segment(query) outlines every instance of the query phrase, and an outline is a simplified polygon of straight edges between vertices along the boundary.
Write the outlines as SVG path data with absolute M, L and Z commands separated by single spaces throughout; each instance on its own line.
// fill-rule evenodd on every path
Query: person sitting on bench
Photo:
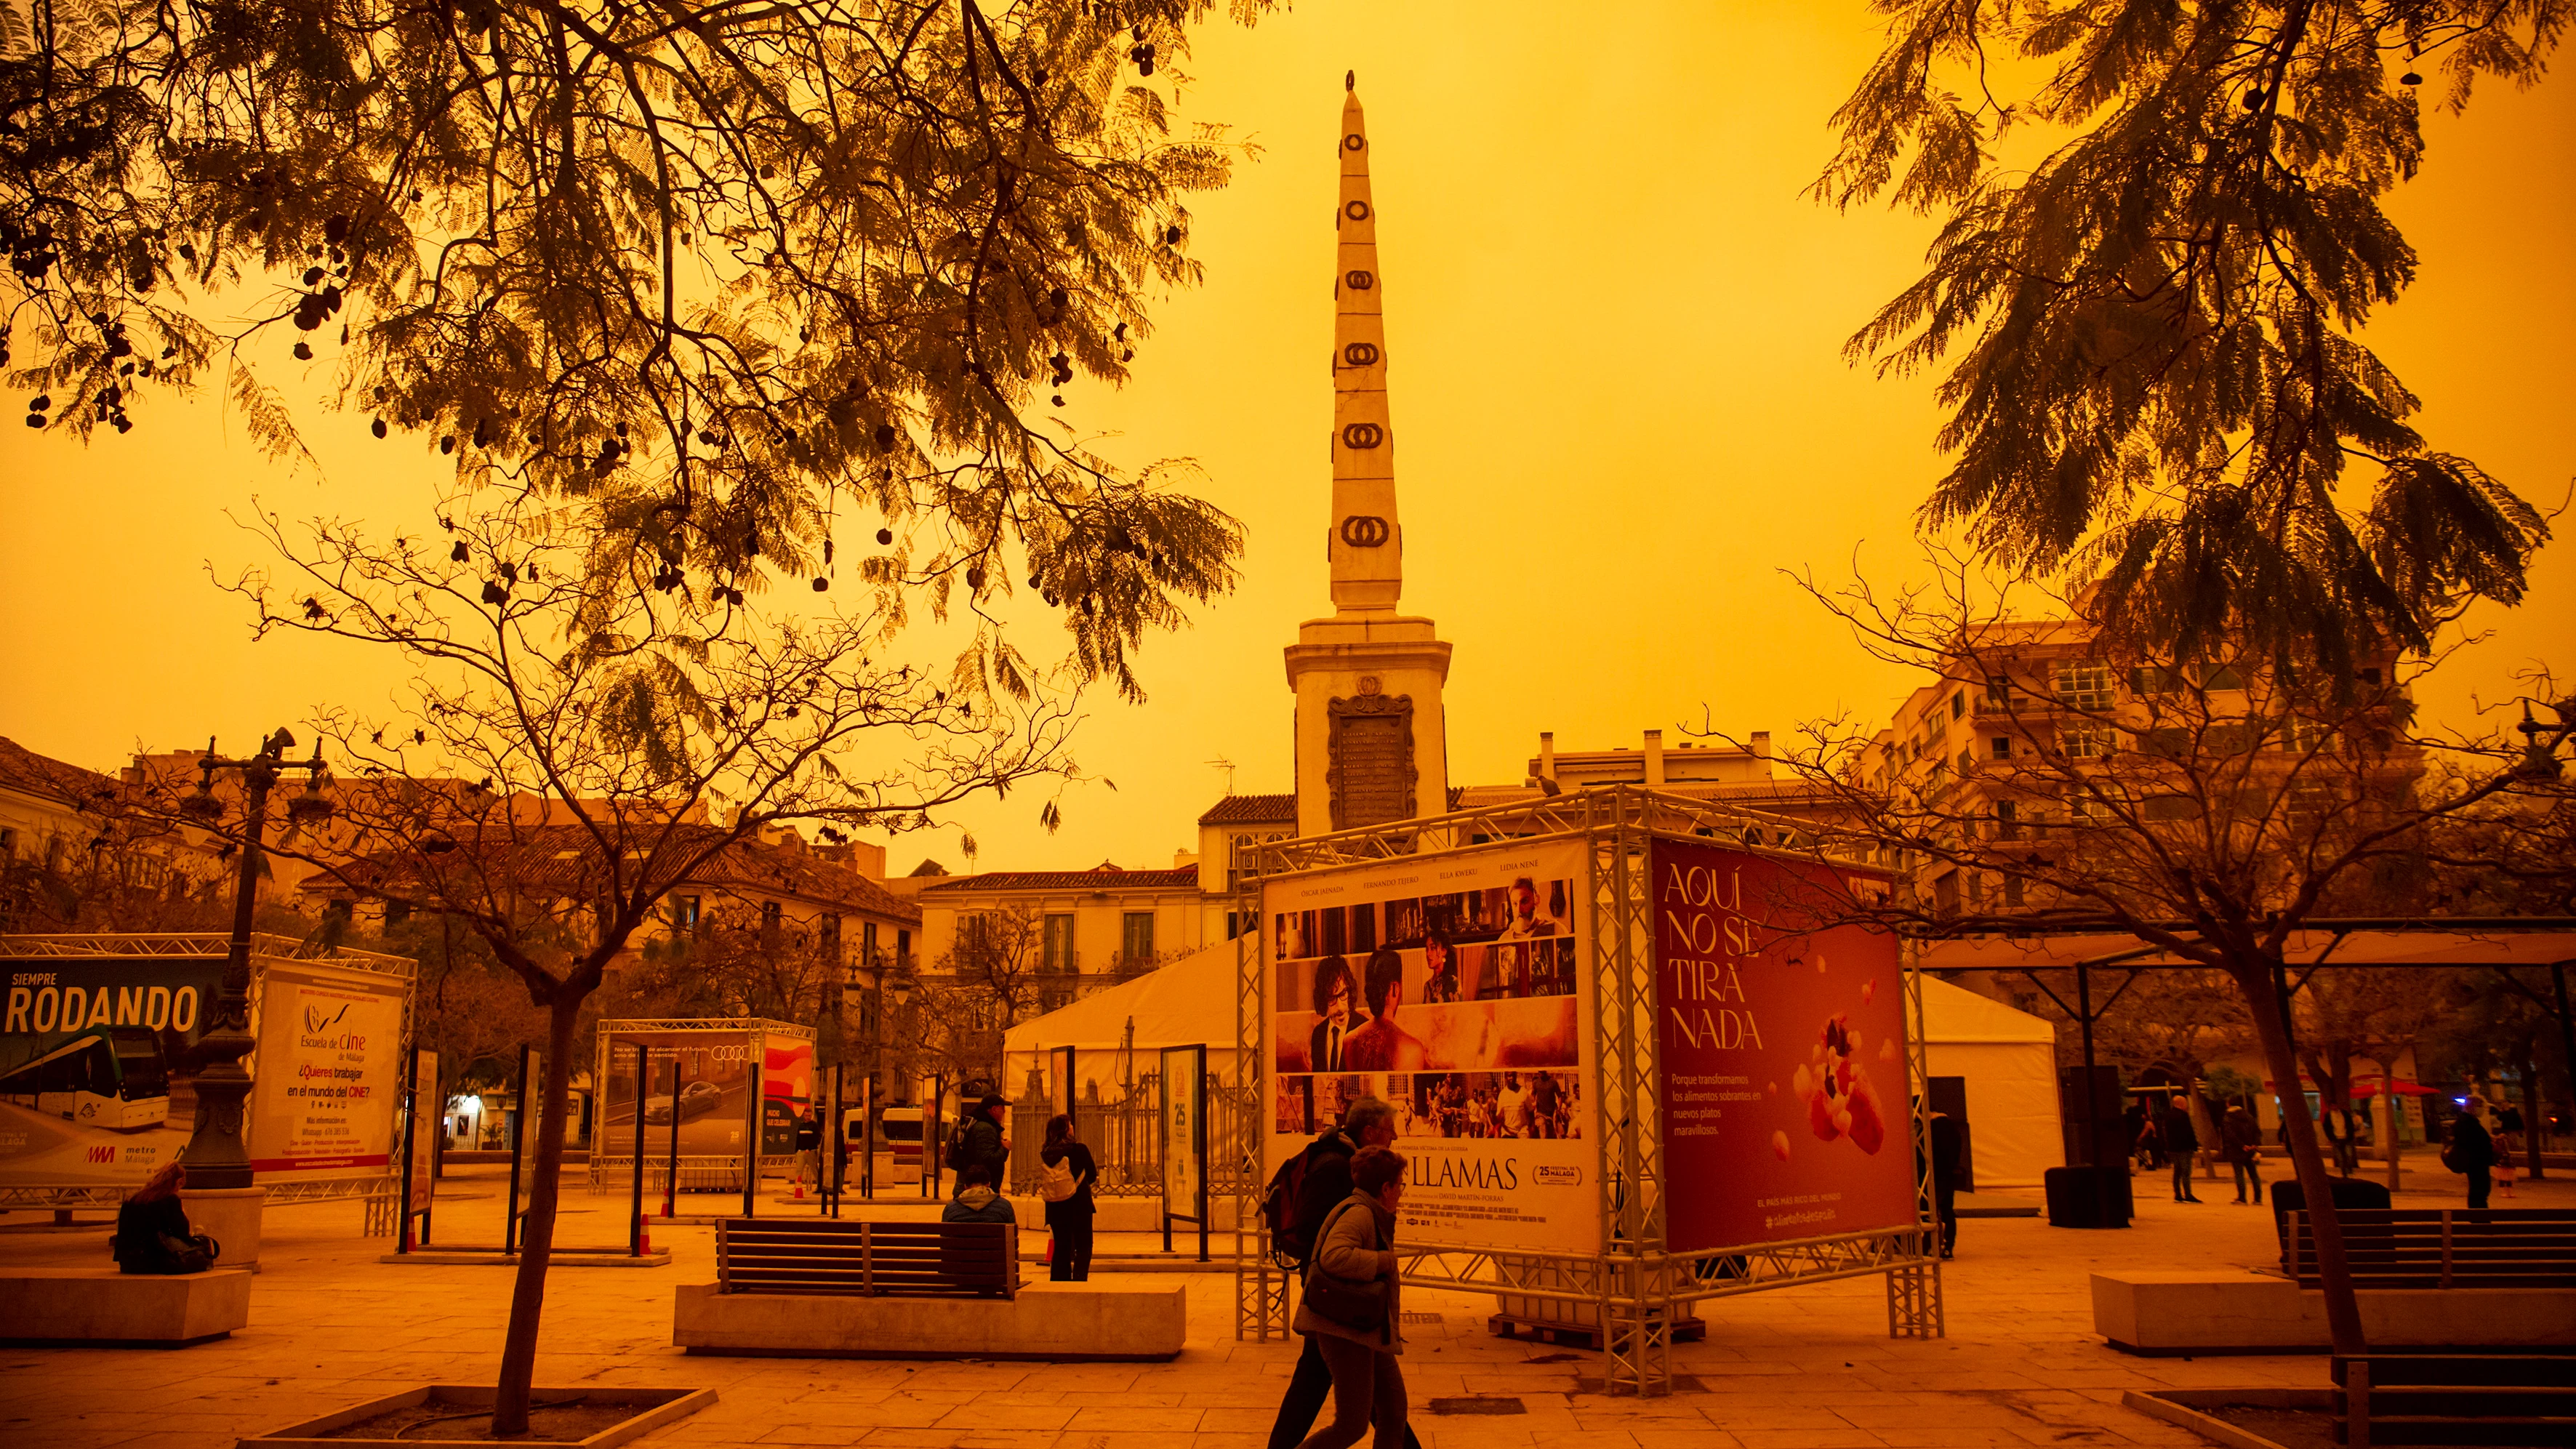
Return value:
M 978 1222 L 1008 1224 L 1016 1221 L 1012 1205 L 993 1190 L 991 1171 L 981 1163 L 972 1163 L 959 1170 L 960 1191 L 943 1209 L 941 1222 L 970 1223 Z
M 185 1181 L 185 1167 L 175 1160 L 158 1170 L 120 1207 L 115 1233 L 110 1242 L 111 1252 L 124 1274 L 188 1274 L 211 1269 L 221 1250 L 212 1236 L 194 1234 L 178 1194 Z

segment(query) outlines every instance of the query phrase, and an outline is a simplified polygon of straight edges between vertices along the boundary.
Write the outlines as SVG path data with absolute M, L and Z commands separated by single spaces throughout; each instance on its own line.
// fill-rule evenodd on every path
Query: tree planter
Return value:
M 423 1443 L 509 1446 L 513 1449 L 611 1449 L 701 1410 L 717 1400 L 713 1389 L 623 1388 L 534 1388 L 530 1397 L 538 1406 L 576 1399 L 589 1406 L 619 1405 L 632 1409 L 629 1417 L 577 1439 L 549 1438 L 537 1433 L 506 1440 L 478 1437 L 432 1440 L 384 1437 L 339 1437 L 336 1432 L 396 1410 L 425 1404 L 449 1406 L 452 1412 L 479 1410 L 488 1414 L 497 1391 L 489 1385 L 428 1385 L 367 1401 L 346 1409 L 237 1441 L 241 1449 L 396 1449 L 415 1449 Z

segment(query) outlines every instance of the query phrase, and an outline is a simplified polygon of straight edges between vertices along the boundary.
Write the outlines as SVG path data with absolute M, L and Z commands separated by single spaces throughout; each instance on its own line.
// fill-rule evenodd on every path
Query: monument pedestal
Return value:
M 256 1269 L 260 1251 L 266 1187 L 257 1186 L 234 1189 L 182 1189 L 179 1196 L 193 1231 L 214 1236 L 221 1250 L 218 1267 Z
M 1431 619 L 1389 613 L 1358 612 L 1306 622 L 1299 628 L 1299 642 L 1285 649 L 1286 675 L 1295 694 L 1298 833 L 1306 836 L 1446 812 L 1447 768 L 1443 694 L 1452 645 L 1439 639 Z

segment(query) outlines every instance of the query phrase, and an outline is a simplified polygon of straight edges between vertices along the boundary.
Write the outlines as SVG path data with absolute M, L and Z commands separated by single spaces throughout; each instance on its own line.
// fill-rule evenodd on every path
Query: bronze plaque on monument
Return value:
M 1415 812 L 1411 697 L 1368 693 L 1352 699 L 1335 698 L 1330 701 L 1329 774 L 1333 827 L 1348 829 L 1411 818 Z

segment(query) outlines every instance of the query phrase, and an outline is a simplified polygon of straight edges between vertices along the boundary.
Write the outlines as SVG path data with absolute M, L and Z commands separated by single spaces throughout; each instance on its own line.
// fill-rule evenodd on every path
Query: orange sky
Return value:
M 1198 199 L 1191 236 L 1208 284 L 1165 302 L 1123 394 L 1077 381 L 1065 415 L 1125 462 L 1196 457 L 1209 495 L 1251 528 L 1243 587 L 1143 653 L 1146 707 L 1094 699 L 1078 757 L 1120 787 L 1070 790 L 1061 833 L 1047 838 L 1026 795 L 963 812 L 988 868 L 1168 863 L 1224 780 L 1202 760 L 1231 758 L 1239 791 L 1289 789 L 1289 702 L 1279 651 L 1325 600 L 1334 144 L 1343 70 L 1357 68 L 1372 138 L 1408 571 L 1405 608 L 1433 616 L 1457 648 L 1448 696 L 1454 783 L 1517 782 L 1543 728 L 1568 748 L 1607 748 L 1702 717 L 1735 735 L 1845 710 L 1880 719 L 1913 681 L 1871 666 L 1776 570 L 1897 577 L 1912 568 L 1911 512 L 1938 473 L 1929 379 L 1884 383 L 1839 361 L 1840 341 L 1916 271 L 1929 223 L 1877 210 L 1841 217 L 1800 197 L 1831 148 L 1824 122 L 1872 51 L 1876 35 L 1860 3 L 1652 3 L 1618 12 L 1616 26 L 1570 25 L 1560 5 L 1305 0 L 1251 32 L 1213 27 L 1189 61 L 1183 120 L 1221 120 L 1267 149 L 1225 192 Z M 0 448 L 11 506 L 0 540 L 0 732 L 41 752 L 108 769 L 134 749 L 238 744 L 327 700 L 378 708 L 396 681 L 365 656 L 298 640 L 250 646 L 244 615 L 206 580 L 258 557 L 222 515 L 248 501 L 421 527 L 440 471 L 434 451 L 367 438 L 365 416 L 310 413 L 324 476 L 288 478 L 264 464 L 213 404 L 179 409 L 155 399 L 133 433 L 79 446 L 12 426 Z M 2576 90 L 2563 82 L 2527 93 L 2488 88 L 2464 119 L 2430 118 L 2428 169 L 2392 206 L 2421 255 L 2420 281 L 2367 338 L 2428 403 L 2421 426 L 2546 507 L 2576 478 L 2576 282 L 2567 241 L 2576 192 Z M 2468 722 L 2470 693 L 2507 694 L 2513 668 L 2552 655 L 2566 669 L 2576 620 L 2576 543 L 2544 553 L 2526 606 L 2478 617 L 2495 637 L 2423 693 L 2435 722 Z M 954 830 L 894 843 L 897 871 L 928 853 L 961 867 Z

